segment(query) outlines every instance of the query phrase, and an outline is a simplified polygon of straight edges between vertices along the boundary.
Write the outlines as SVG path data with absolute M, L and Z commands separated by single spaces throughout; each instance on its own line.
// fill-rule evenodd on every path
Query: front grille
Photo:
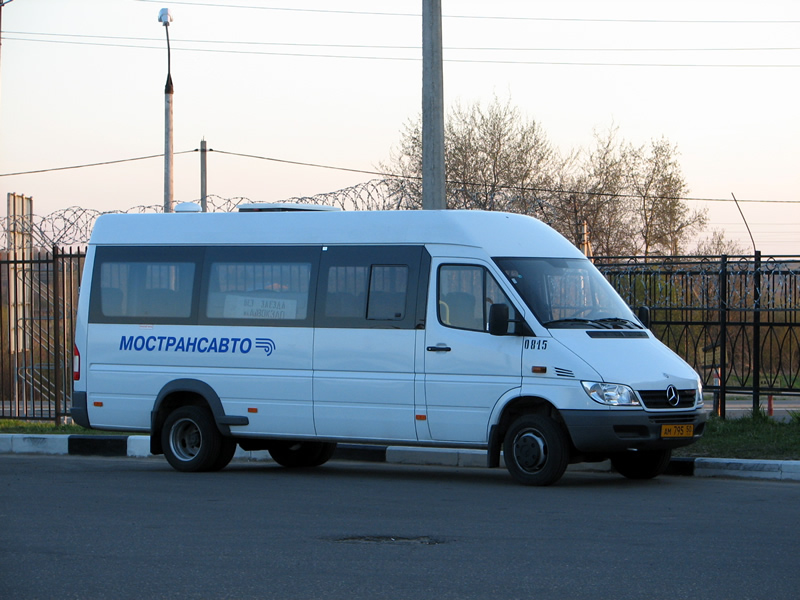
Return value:
M 689 409 L 693 407 L 695 403 L 696 390 L 678 390 L 679 400 L 677 405 L 671 405 L 668 400 L 667 390 L 646 390 L 638 392 L 645 407 L 649 409 L 662 410 L 685 409 Z

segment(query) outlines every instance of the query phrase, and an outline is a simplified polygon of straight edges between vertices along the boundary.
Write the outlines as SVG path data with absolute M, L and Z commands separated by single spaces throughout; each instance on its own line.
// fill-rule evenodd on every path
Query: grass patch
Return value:
M 51 422 L 41 421 L 27 421 L 7 419 L 0 419 L 0 433 L 5 434 L 29 434 L 34 435 L 53 434 L 72 435 L 70 434 L 91 435 L 128 435 L 124 432 L 120 432 L 102 431 L 84 428 L 80 426 L 72 424 L 66 425 L 57 425 Z
M 748 415 L 740 418 L 723 420 L 715 416 L 710 416 L 703 436 L 699 441 L 689 446 L 672 451 L 674 456 L 720 458 L 791 460 L 800 460 L 800 414 L 791 414 L 789 422 L 779 421 L 767 416 L 763 412 L 755 415 Z

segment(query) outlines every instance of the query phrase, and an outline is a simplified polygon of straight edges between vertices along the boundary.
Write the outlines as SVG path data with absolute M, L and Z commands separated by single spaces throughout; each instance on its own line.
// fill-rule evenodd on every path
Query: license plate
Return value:
M 693 437 L 694 428 L 693 424 L 665 424 L 661 426 L 661 438 L 678 438 Z

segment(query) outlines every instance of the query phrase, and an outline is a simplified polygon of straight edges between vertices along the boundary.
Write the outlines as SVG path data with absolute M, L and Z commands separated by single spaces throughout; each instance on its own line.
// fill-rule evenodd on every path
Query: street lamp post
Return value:
M 168 55 L 168 70 L 165 88 L 165 136 L 164 167 L 164 213 L 172 212 L 173 202 L 173 95 L 174 92 L 171 74 L 171 55 L 169 37 L 169 24 L 173 20 L 169 9 L 165 8 L 160 10 L 158 20 L 165 27 Z

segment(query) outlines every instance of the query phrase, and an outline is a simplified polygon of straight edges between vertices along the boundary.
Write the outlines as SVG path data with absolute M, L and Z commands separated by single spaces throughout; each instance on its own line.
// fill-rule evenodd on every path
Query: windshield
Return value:
M 630 309 L 603 276 L 588 259 L 536 258 L 494 258 L 496 262 L 542 325 L 549 328 L 643 328 Z

